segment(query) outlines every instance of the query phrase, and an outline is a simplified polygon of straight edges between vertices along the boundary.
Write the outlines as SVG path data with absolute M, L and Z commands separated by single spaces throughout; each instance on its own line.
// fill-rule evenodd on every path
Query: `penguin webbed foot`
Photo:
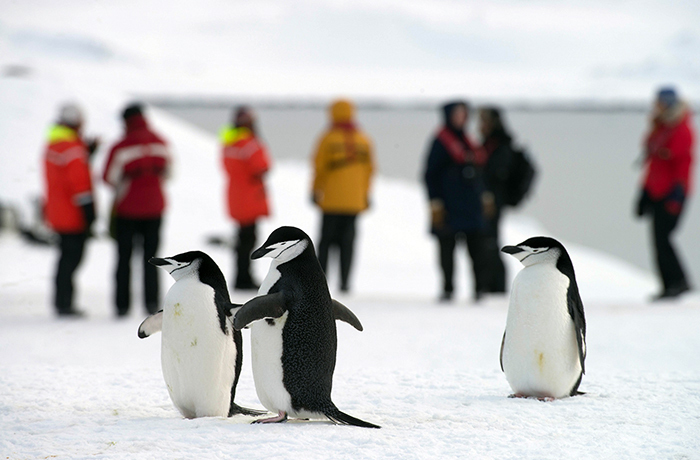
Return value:
M 282 411 L 278 411 L 278 416 L 274 417 L 266 418 L 262 419 L 258 419 L 252 422 L 252 424 L 256 424 L 279 423 L 283 423 L 288 421 L 288 417 L 286 412 Z

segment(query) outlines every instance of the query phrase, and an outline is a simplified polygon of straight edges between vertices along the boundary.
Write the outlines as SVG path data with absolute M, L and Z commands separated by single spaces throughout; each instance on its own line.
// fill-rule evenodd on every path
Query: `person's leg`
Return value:
M 159 309 L 159 276 L 157 267 L 149 263 L 149 260 L 157 255 L 159 247 L 160 237 L 161 218 L 145 220 L 141 222 L 141 229 L 143 240 L 143 261 L 145 306 L 148 313 L 151 314 L 156 313 Z
M 340 251 L 341 285 L 341 291 L 346 293 L 349 289 L 349 279 L 352 266 L 354 251 L 354 246 L 356 234 L 356 215 L 344 215 L 340 217 L 339 245 Z
M 254 249 L 256 241 L 256 222 L 239 228 L 237 236 L 237 242 L 235 247 L 236 255 L 236 277 L 235 288 L 244 290 L 249 289 L 255 289 L 260 288 L 254 280 L 250 272 L 250 256 Z
M 337 231 L 337 217 L 339 216 L 328 214 L 323 214 L 322 219 L 321 234 L 320 241 L 318 245 L 318 258 L 322 269 L 327 275 L 327 267 L 329 250 L 331 245 L 335 244 Z
M 474 282 L 474 296 L 475 300 L 479 300 L 484 293 L 488 291 L 488 279 L 490 275 L 488 262 L 486 259 L 488 255 L 485 250 L 484 245 L 484 235 L 479 232 L 466 233 L 466 238 L 468 253 L 471 259 Z
M 130 264 L 133 247 L 133 242 L 135 231 L 135 225 L 133 220 L 117 217 L 116 220 L 116 232 L 118 251 L 118 258 L 116 276 L 116 307 L 118 316 L 123 316 L 128 313 L 130 306 Z
M 671 236 L 679 221 L 680 215 L 674 215 L 667 212 L 661 203 L 655 206 L 653 217 L 653 234 L 657 268 L 662 279 L 664 293 L 674 294 L 683 292 L 688 289 L 688 285 L 686 277 L 676 252 L 671 242 Z
M 484 277 L 484 287 L 486 292 L 499 293 L 505 293 L 506 287 L 506 277 L 505 266 L 501 255 L 499 237 L 499 224 L 500 216 L 496 215 L 488 224 L 488 229 L 483 238 L 483 245 L 484 263 L 486 274 Z
M 56 310 L 59 315 L 67 315 L 76 313 L 73 303 L 74 289 L 73 278 L 74 274 L 82 259 L 86 238 L 86 234 L 60 234 L 59 239 L 60 254 L 55 277 L 55 306 Z
M 456 237 L 453 235 L 443 235 L 438 237 L 439 253 L 440 266 L 442 271 L 443 279 L 443 289 L 442 300 L 447 300 L 451 299 L 453 291 L 454 255 L 454 251 L 456 244 Z

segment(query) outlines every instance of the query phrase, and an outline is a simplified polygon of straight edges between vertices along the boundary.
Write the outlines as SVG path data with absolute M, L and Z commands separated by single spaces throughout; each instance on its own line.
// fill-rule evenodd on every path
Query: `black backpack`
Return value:
M 505 204 L 514 207 L 521 203 L 531 189 L 536 175 L 536 169 L 525 150 L 513 147 L 509 171 L 508 179 L 506 183 L 504 200 Z

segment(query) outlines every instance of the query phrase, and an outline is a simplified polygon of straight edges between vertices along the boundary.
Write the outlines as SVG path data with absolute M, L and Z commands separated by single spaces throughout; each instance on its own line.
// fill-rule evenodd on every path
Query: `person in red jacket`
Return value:
M 114 225 L 114 233 L 118 246 L 118 261 L 116 273 L 116 307 L 118 316 L 126 316 L 130 307 L 130 261 L 135 240 L 142 245 L 143 252 L 144 291 L 146 311 L 151 314 L 159 311 L 159 285 L 157 268 L 147 262 L 157 254 L 159 248 L 161 220 L 166 205 L 163 187 L 163 183 L 168 176 L 171 165 L 171 156 L 165 141 L 151 130 L 143 114 L 143 107 L 139 104 L 130 104 L 122 113 L 125 129 L 125 136 L 111 148 L 104 172 L 104 180 L 115 189 L 115 198 L 113 211 Z
M 663 291 L 654 300 L 673 298 L 689 290 L 690 286 L 678 257 L 670 240 L 671 235 L 677 226 L 683 211 L 686 198 L 691 190 L 691 174 L 693 162 L 694 140 L 690 109 L 677 95 L 673 88 L 663 88 L 658 93 L 652 114 L 651 129 L 644 142 L 645 156 L 645 170 L 642 189 L 637 205 L 637 216 L 651 215 L 653 223 L 653 232 L 657 268 L 663 282 Z
M 236 267 L 235 289 L 246 290 L 258 289 L 258 284 L 253 278 L 250 272 L 250 255 L 255 246 L 257 221 L 260 217 L 268 216 L 270 212 L 263 179 L 270 167 L 270 161 L 265 147 L 256 136 L 255 115 L 250 107 L 243 106 L 237 109 L 234 114 L 233 126 L 226 127 L 221 132 L 223 166 L 228 176 L 228 187 L 227 192 L 229 214 L 237 222 L 238 227 L 234 249 L 235 253 Z
M 85 244 L 95 217 L 93 190 L 89 161 L 89 155 L 97 148 L 97 142 L 92 142 L 89 147 L 80 137 L 84 119 L 81 108 L 73 104 L 65 104 L 60 109 L 57 123 L 49 129 L 48 142 L 44 155 L 44 166 L 46 191 L 45 200 L 45 216 L 48 224 L 59 236 L 60 255 L 55 276 L 55 290 L 54 305 L 58 316 L 83 316 L 82 312 L 76 309 L 73 303 L 74 293 L 73 275 L 82 260 Z

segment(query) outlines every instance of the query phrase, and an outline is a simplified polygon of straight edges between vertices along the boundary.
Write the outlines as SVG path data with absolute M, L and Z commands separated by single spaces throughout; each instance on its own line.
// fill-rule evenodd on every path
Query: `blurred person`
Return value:
M 55 276 L 55 289 L 54 306 L 58 315 L 78 317 L 84 314 L 74 306 L 74 289 L 73 276 L 83 257 L 85 244 L 96 216 L 92 181 L 89 163 L 89 157 L 97 150 L 98 140 L 87 142 L 82 139 L 81 132 L 84 122 L 83 110 L 75 104 L 68 103 L 61 106 L 56 124 L 51 127 L 48 134 L 48 142 L 44 156 L 45 188 L 45 216 L 50 227 L 58 234 L 60 253 Z
M 493 207 L 492 199 L 485 192 L 482 169 L 486 161 L 485 152 L 468 138 L 465 131 L 469 117 L 469 105 L 463 101 L 455 101 L 442 106 L 444 123 L 434 138 L 428 153 L 424 178 L 430 202 L 431 220 L 431 232 L 438 239 L 440 265 L 443 277 L 442 302 L 451 300 L 453 293 L 454 251 L 458 241 L 464 238 L 472 263 L 472 269 L 474 280 L 474 299 L 478 301 L 487 290 L 488 265 L 483 248 L 485 226 L 484 207 Z
M 674 298 L 691 289 L 684 270 L 670 239 L 680 220 L 692 183 L 691 175 L 694 158 L 694 134 L 691 117 L 691 111 L 687 104 L 679 98 L 674 88 L 668 87 L 659 90 L 651 113 L 651 123 L 650 130 L 644 141 L 644 167 L 643 182 L 636 208 L 637 217 L 649 216 L 652 221 L 652 226 L 656 265 L 663 285 L 663 290 L 653 300 Z
M 482 137 L 482 145 L 487 157 L 484 173 L 485 184 L 487 191 L 484 195 L 484 212 L 486 223 L 484 247 L 489 274 L 486 284 L 486 292 L 504 293 L 506 288 L 506 273 L 500 250 L 500 223 L 503 210 L 506 206 L 517 207 L 532 188 L 536 172 L 533 164 L 524 150 L 516 147 L 513 142 L 513 138 L 504 123 L 501 110 L 496 107 L 484 107 L 479 110 L 479 131 Z
M 271 164 L 266 148 L 257 136 L 255 112 L 249 107 L 243 106 L 234 110 L 233 125 L 222 129 L 221 136 L 223 165 L 228 176 L 228 200 L 229 214 L 236 222 L 238 227 L 236 232 L 234 249 L 235 253 L 235 281 L 234 288 L 240 290 L 257 290 L 259 285 L 250 272 L 250 256 L 256 244 L 257 220 L 270 214 L 269 206 L 264 182 L 264 178 Z
M 318 256 L 322 269 L 327 273 L 328 254 L 331 247 L 337 247 L 340 254 L 340 291 L 349 292 L 349 282 L 352 266 L 356 233 L 356 217 L 369 207 L 369 191 L 374 170 L 373 148 L 367 135 L 358 128 L 355 122 L 355 109 L 352 103 L 346 100 L 337 100 L 330 105 L 329 110 L 331 125 L 320 139 L 314 157 L 314 175 L 312 189 L 312 201 L 323 211 L 320 241 L 318 245 Z
M 128 314 L 131 302 L 131 260 L 134 244 L 142 248 L 142 262 L 144 281 L 145 308 L 150 315 L 159 311 L 159 285 L 157 268 L 147 262 L 158 253 L 162 218 L 166 205 L 164 190 L 164 181 L 168 178 L 172 161 L 169 149 L 165 141 L 151 130 L 144 115 L 144 110 L 141 104 L 129 104 L 123 111 L 121 117 L 124 124 L 124 136 L 111 148 L 104 172 L 104 181 L 115 189 L 112 230 L 117 243 L 118 257 L 116 272 L 116 291 L 115 299 L 117 316 L 122 317 Z
M 501 258 L 500 243 L 500 222 L 503 208 L 505 203 L 512 160 L 512 137 L 506 130 L 502 120 L 500 109 L 493 107 L 484 107 L 479 110 L 479 131 L 482 137 L 482 146 L 487 156 L 484 172 L 485 185 L 487 190 L 484 194 L 484 213 L 486 226 L 484 236 L 484 246 L 485 260 L 488 265 L 488 275 L 485 288 L 486 292 L 505 293 L 506 287 L 506 273 L 505 266 Z

